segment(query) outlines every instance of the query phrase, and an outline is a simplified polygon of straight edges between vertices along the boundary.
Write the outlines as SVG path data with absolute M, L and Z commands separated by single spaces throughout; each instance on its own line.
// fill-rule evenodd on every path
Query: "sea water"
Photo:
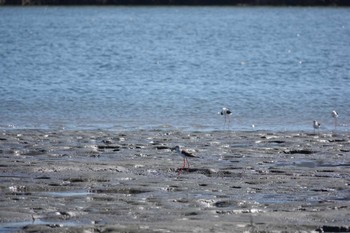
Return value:
M 216 130 L 228 129 L 235 130 L 312 130 L 312 120 L 321 121 L 321 130 L 335 130 L 331 112 L 335 109 L 339 114 L 337 130 L 350 130 L 350 12 L 348 8 L 250 7 L 43 7 L 0 7 L 0 128 L 100 129 L 123 130 L 149 129 Z M 228 126 L 224 124 L 224 118 L 218 114 L 222 107 L 229 107 L 233 112 Z

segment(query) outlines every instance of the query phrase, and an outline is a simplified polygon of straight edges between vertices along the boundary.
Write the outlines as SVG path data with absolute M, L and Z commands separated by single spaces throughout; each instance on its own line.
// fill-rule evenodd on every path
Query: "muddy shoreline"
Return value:
M 232 132 L 228 131 L 206 132 L 195 132 L 144 130 L 128 132 L 95 131 L 3 130 L 0 135 L 0 152 L 1 156 L 0 173 L 0 232 L 270 232 L 350 232 L 350 135 L 346 133 L 322 133 L 318 134 L 291 132 Z M 191 168 L 185 171 L 178 177 L 177 173 L 183 163 L 182 158 L 170 149 L 179 144 L 191 149 L 200 158 L 190 160 Z

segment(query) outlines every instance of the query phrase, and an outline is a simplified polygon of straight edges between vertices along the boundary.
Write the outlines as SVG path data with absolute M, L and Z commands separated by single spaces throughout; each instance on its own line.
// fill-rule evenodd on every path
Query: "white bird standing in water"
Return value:
M 315 120 L 313 122 L 314 134 L 316 129 L 318 130 L 320 127 L 321 123 L 320 123 Z
M 334 127 L 336 130 L 337 124 L 337 118 L 339 117 L 338 113 L 334 110 L 332 112 L 332 116 L 334 119 Z
M 225 125 L 227 121 L 228 126 L 229 125 L 230 121 L 230 116 L 232 115 L 232 111 L 229 109 L 225 107 L 223 107 L 221 112 L 219 112 L 217 113 L 224 116 L 224 125 Z
M 178 145 L 172 150 L 176 150 L 176 151 L 184 160 L 183 165 L 178 174 L 178 176 L 179 176 L 186 165 L 186 162 L 188 166 L 187 170 L 189 171 L 190 165 L 188 161 L 188 158 L 194 158 L 198 157 L 194 155 L 193 154 L 186 150 L 181 148 L 182 147 Z

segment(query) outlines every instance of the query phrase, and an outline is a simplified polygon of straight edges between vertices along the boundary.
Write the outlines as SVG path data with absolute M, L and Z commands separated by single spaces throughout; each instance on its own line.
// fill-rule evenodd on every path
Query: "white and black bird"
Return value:
M 337 118 L 339 117 L 338 113 L 334 110 L 332 112 L 332 116 L 334 119 L 334 126 L 336 130 L 337 124 Z
M 322 124 L 317 121 L 315 119 L 313 122 L 314 134 L 316 129 L 318 130 L 320 127 L 321 125 Z
M 224 116 L 224 124 L 228 123 L 229 125 L 230 121 L 230 117 L 232 114 L 232 112 L 229 108 L 223 107 L 221 111 L 217 113 Z
M 188 161 L 188 158 L 197 158 L 197 156 L 196 156 L 188 151 L 188 150 L 182 148 L 182 147 L 178 145 L 173 148 L 173 150 L 175 150 L 184 160 L 183 165 L 178 174 L 178 176 L 179 176 L 184 168 L 185 168 L 187 162 L 188 171 L 189 171 L 190 165 Z

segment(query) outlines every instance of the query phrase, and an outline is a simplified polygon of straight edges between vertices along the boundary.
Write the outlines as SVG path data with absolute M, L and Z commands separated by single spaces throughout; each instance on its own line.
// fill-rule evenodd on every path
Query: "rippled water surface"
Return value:
M 348 8 L 291 8 L 227 7 L 39 7 L 21 8 L 2 7 L 0 11 L 0 67 L 1 75 L 0 128 L 95 128 L 128 129 L 173 127 L 185 129 L 214 130 L 223 128 L 223 120 L 217 113 L 224 105 L 234 110 L 230 128 L 237 130 L 250 130 L 252 124 L 257 129 L 286 130 L 312 130 L 312 120 L 316 119 L 322 122 L 322 130 L 330 130 L 334 128 L 331 111 L 335 109 L 339 112 L 338 130 L 349 130 L 350 114 L 350 43 L 350 16 Z

